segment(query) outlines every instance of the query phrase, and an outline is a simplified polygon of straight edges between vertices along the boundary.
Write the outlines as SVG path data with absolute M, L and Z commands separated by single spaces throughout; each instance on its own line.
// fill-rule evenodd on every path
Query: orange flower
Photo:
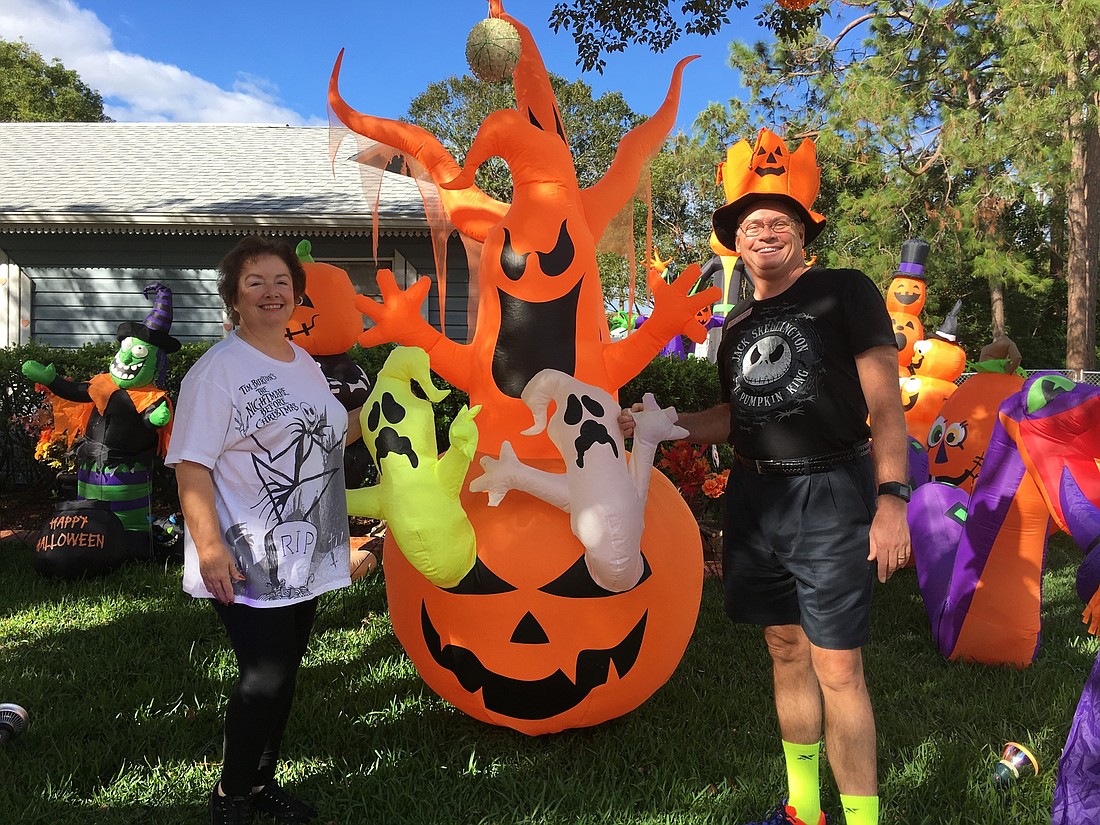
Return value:
M 707 479 L 702 486 L 702 491 L 708 498 L 717 499 L 721 497 L 725 490 L 729 473 L 728 469 L 718 473 L 712 473 Z
M 677 441 L 660 447 L 656 466 L 668 476 L 692 510 L 698 514 L 710 509 L 707 505 L 709 500 L 720 499 L 725 491 L 729 470 L 715 471 L 707 457 L 707 453 L 703 448 L 684 441 Z

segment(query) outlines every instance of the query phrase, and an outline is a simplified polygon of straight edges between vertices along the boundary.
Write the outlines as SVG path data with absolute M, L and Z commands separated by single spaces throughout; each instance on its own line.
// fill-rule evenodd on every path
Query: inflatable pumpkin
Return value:
M 597 586 L 585 563 L 585 548 L 572 532 L 569 517 L 553 505 L 526 494 L 510 495 L 493 508 L 485 494 L 463 490 L 461 501 L 477 536 L 478 558 L 473 570 L 454 589 L 437 588 L 415 569 L 395 546 L 392 532 L 385 538 L 386 582 L 393 630 L 426 684 L 453 705 L 477 719 L 535 735 L 600 724 L 641 705 L 672 675 L 693 633 L 702 584 L 702 547 L 697 523 L 678 492 L 663 474 L 652 467 L 641 542 L 643 569 L 640 582 L 622 593 Z M 561 473 L 561 462 L 526 459 L 526 465 Z M 474 466 L 468 481 L 482 472 Z
M 288 324 L 286 334 L 287 339 L 301 347 L 314 356 L 326 356 L 346 353 L 356 342 L 363 329 L 363 318 L 354 305 L 356 292 L 347 272 L 336 266 L 316 261 L 312 258 L 310 241 L 302 240 L 295 249 L 306 274 L 306 285 L 301 304 L 294 311 Z
M 905 312 L 890 311 L 890 316 L 893 327 L 898 353 L 899 365 L 907 375 L 912 373 L 908 368 L 912 360 L 914 353 L 915 344 L 924 337 L 923 325 L 918 317 Z
M 954 382 L 962 375 L 966 365 L 966 352 L 957 342 L 958 314 L 962 306 L 962 301 L 958 300 L 944 321 L 930 338 L 918 341 L 913 346 L 913 352 L 910 364 L 910 371 L 914 374 L 934 377 Z
M 908 433 L 914 438 L 923 443 L 927 443 L 929 431 L 944 403 L 957 388 L 953 382 L 926 376 L 901 377 L 900 382 L 903 409 Z
M 347 271 L 333 265 L 315 261 L 312 256 L 311 242 L 303 239 L 295 249 L 306 275 L 305 291 L 286 328 L 286 338 L 305 349 L 319 365 L 335 398 L 349 413 L 365 405 L 371 389 L 371 381 L 363 369 L 348 355 L 363 327 L 362 317 L 354 305 L 356 293 Z M 360 440 L 345 446 L 344 457 L 345 484 L 352 489 L 375 482 L 377 474 L 373 461 L 365 445 Z M 364 562 L 372 569 L 377 563 L 368 551 L 352 549 L 352 565 L 354 570 L 365 570 Z
M 966 364 L 966 351 L 956 343 L 935 338 L 916 341 L 913 346 L 910 367 L 913 374 L 933 377 L 954 382 L 964 373 Z
M 1000 404 L 1009 396 L 1020 389 L 1024 380 L 1020 375 L 981 371 L 968 378 L 944 402 L 927 435 L 928 470 L 932 480 L 951 484 L 962 488 L 970 495 L 980 473 Z

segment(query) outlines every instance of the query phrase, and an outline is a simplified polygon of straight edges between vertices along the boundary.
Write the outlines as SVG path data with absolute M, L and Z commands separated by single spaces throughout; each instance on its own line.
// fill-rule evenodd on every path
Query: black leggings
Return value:
M 265 785 L 274 779 L 283 734 L 290 713 L 298 668 L 305 653 L 315 617 L 318 601 L 314 599 L 284 607 L 258 608 L 237 604 L 223 605 L 215 600 L 210 600 L 226 629 L 238 663 L 239 676 L 229 700 L 225 718 L 223 767 L 221 778 L 222 791 L 228 795 L 247 795 L 253 787 Z

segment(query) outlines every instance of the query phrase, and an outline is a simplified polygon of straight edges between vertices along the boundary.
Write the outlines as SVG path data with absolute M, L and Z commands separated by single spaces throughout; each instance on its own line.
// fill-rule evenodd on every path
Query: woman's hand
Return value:
M 225 545 L 221 543 L 198 548 L 199 570 L 205 586 L 214 598 L 222 604 L 230 604 L 234 602 L 233 581 L 245 581 L 245 576 L 240 573 L 233 559 Z

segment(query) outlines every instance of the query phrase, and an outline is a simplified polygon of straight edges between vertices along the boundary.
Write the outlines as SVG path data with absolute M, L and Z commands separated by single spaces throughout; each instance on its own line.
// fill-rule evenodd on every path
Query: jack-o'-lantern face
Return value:
M 554 225 L 509 214 L 510 220 L 490 231 L 482 258 L 478 328 L 478 337 L 496 334 L 490 356 L 492 381 L 501 395 L 517 400 L 529 380 L 542 369 L 551 368 L 571 375 L 578 372 L 577 334 L 582 330 L 586 333 L 604 322 L 602 301 L 597 305 L 594 299 L 600 283 L 594 275 L 595 248 L 587 228 L 577 221 L 580 231 L 574 232 L 570 218 Z M 534 130 L 551 146 L 568 153 L 557 138 Z M 495 257 L 499 267 L 483 265 Z
M 951 381 L 957 380 L 965 370 L 966 360 L 966 351 L 957 344 L 937 338 L 919 340 L 914 343 L 910 364 L 913 374 L 925 375 Z
M 929 431 L 927 441 L 930 479 L 961 487 L 971 494 L 980 472 L 997 417 L 997 411 L 1002 401 L 1022 387 L 1024 379 L 1016 374 L 991 373 L 977 373 L 966 380 L 943 404 Z
M 701 324 L 705 326 L 710 322 L 713 315 L 713 309 L 710 305 L 699 310 L 696 314 L 696 318 Z
M 770 175 L 783 176 L 788 170 L 785 144 L 775 135 L 771 131 L 764 130 L 761 134 L 756 147 L 752 165 L 754 171 L 757 176 L 764 177 Z
M 434 586 L 412 568 L 395 546 L 387 558 L 387 586 L 394 631 L 425 681 L 440 696 L 473 717 L 534 735 L 596 724 L 634 709 L 660 687 L 674 670 L 691 635 L 701 588 L 701 565 L 689 561 L 702 549 L 692 540 L 699 532 L 671 483 L 657 471 L 653 471 L 641 546 L 646 568 L 639 583 L 621 594 L 604 590 L 594 582 L 584 562 L 584 548 L 571 532 L 568 514 L 533 497 L 509 495 L 496 507 L 490 508 L 484 495 L 464 493 L 461 501 L 477 533 L 478 563 L 457 587 L 446 590 Z M 543 461 L 544 467 L 562 469 L 562 462 Z
M 923 339 L 924 331 L 922 323 L 916 316 L 903 312 L 890 311 L 890 316 L 895 337 L 895 341 L 899 354 L 898 359 L 900 365 L 907 366 L 911 362 L 916 342 Z
M 363 330 L 363 318 L 354 305 L 355 290 L 346 271 L 330 264 L 314 262 L 303 262 L 306 275 L 306 286 L 301 305 L 296 307 L 286 329 L 287 339 L 303 348 L 313 356 L 343 354 L 354 345 L 358 336 Z
M 888 311 L 892 312 L 908 313 L 914 316 L 919 315 L 925 306 L 926 298 L 926 285 L 924 280 L 910 277 L 899 276 L 892 279 L 886 295 L 886 303 Z

